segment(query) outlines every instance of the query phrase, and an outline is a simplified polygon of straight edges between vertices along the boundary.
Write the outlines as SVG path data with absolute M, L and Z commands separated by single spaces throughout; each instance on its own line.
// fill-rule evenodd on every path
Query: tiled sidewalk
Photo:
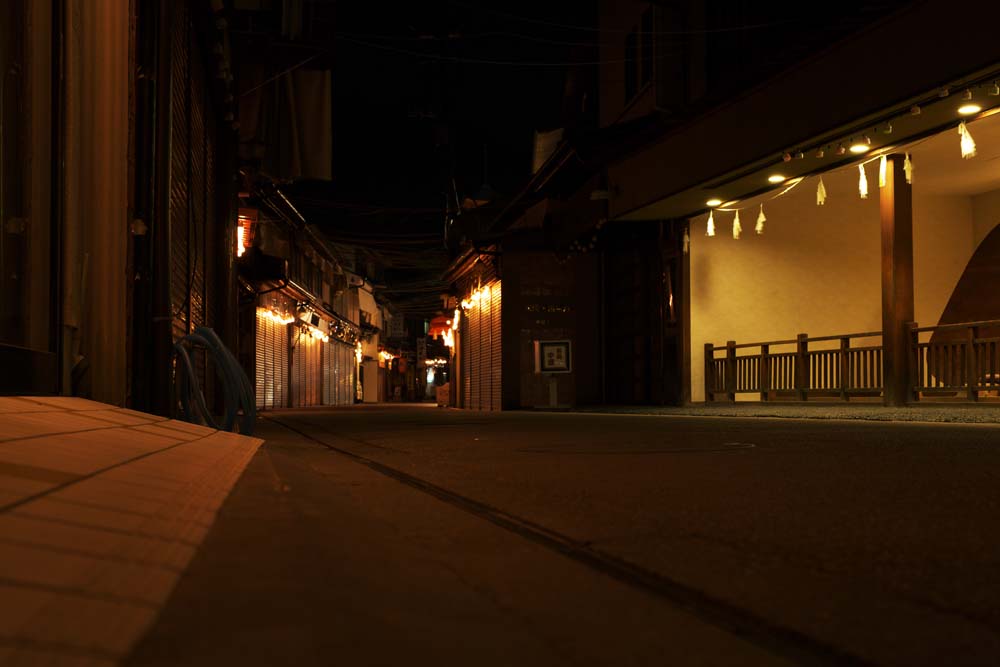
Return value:
M 262 441 L 81 399 L 64 397 L 0 397 L 0 664 L 10 667 L 24 665 L 95 666 L 116 664 L 149 627 L 209 529 L 216 512 Z

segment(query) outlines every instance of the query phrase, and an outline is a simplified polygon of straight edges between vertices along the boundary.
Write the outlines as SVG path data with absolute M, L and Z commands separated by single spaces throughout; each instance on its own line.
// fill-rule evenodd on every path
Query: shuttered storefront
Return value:
M 334 406 L 350 405 L 354 404 L 355 386 L 355 347 L 338 341 L 332 340 L 324 346 L 323 359 L 323 404 Z
M 303 328 L 293 326 L 292 333 L 293 349 L 291 395 L 293 407 L 307 407 L 319 405 L 321 401 L 322 361 L 322 349 L 326 344 L 320 339 L 314 337 Z
M 173 7 L 175 14 L 171 39 L 170 178 L 169 214 L 170 226 L 170 291 L 172 307 L 172 332 L 175 340 L 203 325 L 216 326 L 215 300 L 217 285 L 217 252 L 214 192 L 216 139 L 208 76 L 202 51 L 198 44 L 187 2 L 176 2 Z M 206 350 L 195 349 L 194 361 L 199 381 L 205 389 L 210 406 L 213 401 L 215 380 L 214 373 L 208 373 Z
M 483 287 L 478 303 L 464 313 L 461 328 L 461 375 L 464 407 L 476 410 L 500 410 L 502 385 L 501 365 L 502 361 L 501 334 L 501 313 L 502 293 L 500 281 L 495 281 Z
M 288 406 L 287 391 L 289 382 L 288 373 L 288 326 L 267 316 L 267 309 L 258 308 L 256 322 L 255 376 L 256 405 L 259 410 L 284 407 Z

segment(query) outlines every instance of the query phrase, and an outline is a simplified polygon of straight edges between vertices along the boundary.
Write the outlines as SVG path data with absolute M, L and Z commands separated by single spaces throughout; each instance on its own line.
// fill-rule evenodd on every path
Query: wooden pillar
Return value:
M 914 320 L 912 216 L 912 187 L 906 182 L 904 170 L 904 154 L 887 155 L 886 183 L 880 190 L 882 277 L 883 362 L 884 404 L 888 406 L 901 406 L 907 404 L 909 383 L 908 338 L 909 333 L 907 323 Z

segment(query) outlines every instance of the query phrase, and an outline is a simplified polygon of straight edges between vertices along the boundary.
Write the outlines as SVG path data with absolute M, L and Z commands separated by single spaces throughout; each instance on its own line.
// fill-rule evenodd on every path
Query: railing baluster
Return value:
M 978 401 L 978 376 L 979 376 L 975 342 L 978 337 L 978 331 L 976 327 L 969 327 L 967 330 L 966 345 L 966 371 L 967 397 L 969 401 Z

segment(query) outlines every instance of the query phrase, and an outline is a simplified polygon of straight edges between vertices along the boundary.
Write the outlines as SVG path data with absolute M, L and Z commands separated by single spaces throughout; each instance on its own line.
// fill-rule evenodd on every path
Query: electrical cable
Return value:
M 247 375 L 236 359 L 221 341 L 212 328 L 202 326 L 175 342 L 173 350 L 177 360 L 174 388 L 181 408 L 181 418 L 191 423 L 209 426 L 217 430 L 234 431 L 234 426 L 238 426 L 238 432 L 244 435 L 252 435 L 256 418 L 256 409 L 254 393 Z M 207 406 L 203 390 L 198 381 L 188 347 L 193 351 L 197 347 L 204 347 L 214 362 L 217 374 L 220 378 L 225 402 L 225 412 L 222 425 L 218 423 Z
M 600 27 L 566 24 L 512 14 L 456 0 L 448 0 L 448 4 L 468 9 L 472 9 L 504 18 L 526 23 L 558 28 L 566 30 L 574 30 L 588 32 L 612 32 L 624 34 L 635 33 L 639 35 L 647 34 L 657 36 L 684 35 L 694 35 L 735 32 L 759 29 L 784 25 L 795 22 L 793 19 L 768 23 L 752 24 L 722 28 L 675 31 L 635 31 L 623 29 L 616 30 Z

